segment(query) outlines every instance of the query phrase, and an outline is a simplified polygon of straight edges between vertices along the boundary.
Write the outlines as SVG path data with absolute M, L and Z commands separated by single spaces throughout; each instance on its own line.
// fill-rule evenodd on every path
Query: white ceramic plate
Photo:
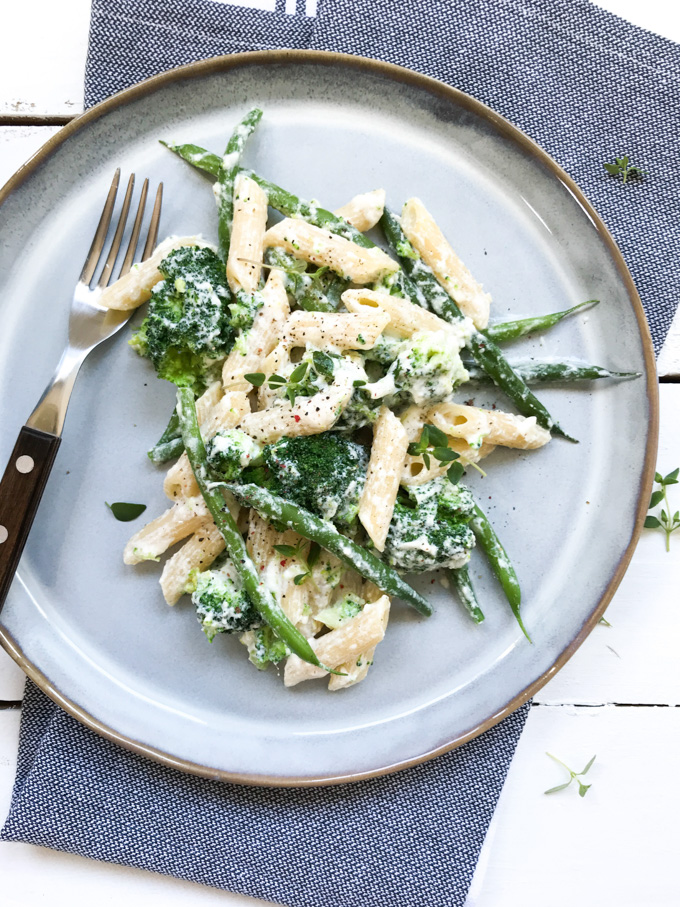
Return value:
M 64 342 L 70 296 L 115 167 L 166 183 L 162 233 L 215 235 L 214 203 L 209 182 L 157 144 L 159 138 L 196 142 L 218 152 L 243 111 L 256 103 L 266 114 L 247 151 L 246 164 L 299 194 L 336 208 L 356 193 L 383 185 L 395 210 L 411 195 L 422 197 L 469 268 L 494 296 L 494 317 L 558 310 L 593 297 L 601 306 L 512 351 L 513 355 L 573 356 L 618 370 L 640 370 L 639 380 L 545 389 L 540 396 L 579 445 L 556 439 L 542 451 L 495 453 L 485 479 L 470 474 L 470 482 L 515 562 L 524 592 L 524 615 L 535 644 L 525 641 L 479 554 L 471 569 L 487 621 L 473 625 L 445 589 L 429 576 L 418 581 L 436 608 L 429 621 L 397 603 L 367 682 L 340 694 L 329 694 L 321 681 L 286 690 L 275 670 L 257 673 L 236 638 L 204 639 L 187 599 L 171 610 L 162 602 L 158 564 L 124 567 L 121 554 L 127 536 L 142 524 L 118 524 L 105 507 L 104 500 L 146 502 L 148 519 L 165 509 L 160 471 L 144 455 L 166 423 L 174 393 L 119 337 L 89 359 L 75 388 L 61 450 L 2 618 L 1 642 L 34 679 L 67 709 L 104 735 L 176 767 L 215 777 L 269 784 L 328 783 L 381 773 L 428 758 L 476 735 L 516 707 L 552 675 L 593 627 L 622 575 L 646 510 L 655 454 L 657 409 L 652 350 L 636 292 L 613 242 L 575 186 L 543 152 L 507 123 L 471 98 L 404 70 L 338 55 L 288 52 L 237 56 L 199 64 L 155 79 L 101 104 L 63 130 L 7 185 L 0 213 L 0 460 L 5 463 L 20 427 L 52 372 Z

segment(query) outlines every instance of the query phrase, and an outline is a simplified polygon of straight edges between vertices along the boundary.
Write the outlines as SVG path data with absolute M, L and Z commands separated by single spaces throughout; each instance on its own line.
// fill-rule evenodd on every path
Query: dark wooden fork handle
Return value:
M 61 441 L 60 437 L 24 426 L 20 433 L 0 484 L 0 611 L 3 606 L 15 573 Z

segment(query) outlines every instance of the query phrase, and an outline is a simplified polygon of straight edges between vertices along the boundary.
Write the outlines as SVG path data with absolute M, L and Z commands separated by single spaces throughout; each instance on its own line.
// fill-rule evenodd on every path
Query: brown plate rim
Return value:
M 0 644 L 36 685 L 64 710 L 93 731 L 126 749 L 174 769 L 211 779 L 256 786 L 279 787 L 329 786 L 382 776 L 422 763 L 462 745 L 488 730 L 531 698 L 573 655 L 599 621 L 615 592 L 629 564 L 642 530 L 654 478 L 659 426 L 659 395 L 653 346 L 642 304 L 622 255 L 608 229 L 578 186 L 542 148 L 510 122 L 470 95 L 434 79 L 399 66 L 358 56 L 323 51 L 299 50 L 274 50 L 250 52 L 214 57 L 170 70 L 150 78 L 116 94 L 77 116 L 52 137 L 21 167 L 0 190 L 0 206 L 70 137 L 101 117 L 157 90 L 167 84 L 246 66 L 274 64 L 311 64 L 349 67 L 408 84 L 466 109 L 492 123 L 499 133 L 516 143 L 547 169 L 565 186 L 587 213 L 605 244 L 625 287 L 636 318 L 643 346 L 649 410 L 648 437 L 633 530 L 628 544 L 593 613 L 548 670 L 491 716 L 448 742 L 416 757 L 366 772 L 326 777 L 292 777 L 236 774 L 183 760 L 119 734 L 62 694 L 40 670 L 25 657 L 18 644 L 4 627 L 0 626 Z

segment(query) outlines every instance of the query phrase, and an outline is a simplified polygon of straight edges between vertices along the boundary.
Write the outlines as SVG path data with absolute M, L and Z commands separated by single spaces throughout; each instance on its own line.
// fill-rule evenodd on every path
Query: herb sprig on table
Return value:
M 585 784 L 579 779 L 583 776 L 587 774 L 596 759 L 595 755 L 591 758 L 585 767 L 581 772 L 574 772 L 564 763 L 552 754 L 546 752 L 546 755 L 552 759 L 568 771 L 570 776 L 569 780 L 562 784 L 555 786 L 543 792 L 546 794 L 551 794 L 565 789 L 571 785 L 572 781 L 576 780 L 578 785 L 579 796 L 584 797 L 592 784 Z
M 622 176 L 622 180 L 625 185 L 630 178 L 640 179 L 647 173 L 636 165 L 632 164 L 628 155 L 623 155 L 620 157 L 616 157 L 614 162 L 604 162 L 603 166 L 608 174 L 613 177 Z
M 652 493 L 649 506 L 650 511 L 657 507 L 663 502 L 663 507 L 658 515 L 648 514 L 643 527 L 651 529 L 662 529 L 666 536 L 666 551 L 670 552 L 670 535 L 680 528 L 680 511 L 676 511 L 672 516 L 666 488 L 670 485 L 678 484 L 679 480 L 680 466 L 665 476 L 657 472 L 655 476 L 655 483 L 660 487 Z

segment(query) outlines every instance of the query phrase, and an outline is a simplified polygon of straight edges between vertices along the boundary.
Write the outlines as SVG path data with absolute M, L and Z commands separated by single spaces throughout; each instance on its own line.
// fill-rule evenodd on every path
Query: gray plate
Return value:
M 247 150 L 246 165 L 332 209 L 359 192 L 383 185 L 393 209 L 414 194 L 424 200 L 469 268 L 494 296 L 494 317 L 561 309 L 595 296 L 601 306 L 516 349 L 518 354 L 577 358 L 645 375 L 636 381 L 545 390 L 540 396 L 579 445 L 556 440 L 540 452 L 497 452 L 489 462 L 488 478 L 468 477 L 505 543 L 522 581 L 525 619 L 535 643 L 523 639 L 480 555 L 471 569 L 487 621 L 475 627 L 441 584 L 428 578 L 420 583 L 436 609 L 428 621 L 397 603 L 369 679 L 355 688 L 332 696 L 321 681 L 286 690 L 274 669 L 262 675 L 251 668 L 237 639 L 204 640 L 187 600 L 170 610 L 161 599 L 158 564 L 124 567 L 121 548 L 137 524 L 118 524 L 104 506 L 104 500 L 145 501 L 149 518 L 165 509 L 160 472 L 145 457 L 173 406 L 173 390 L 118 338 L 87 361 L 74 392 L 59 456 L 4 612 L 1 635 L 4 646 L 53 698 L 96 730 L 138 751 L 191 772 L 255 783 L 290 784 L 328 783 L 384 772 L 427 758 L 476 735 L 519 705 L 565 661 L 595 624 L 627 565 L 649 495 L 655 451 L 657 402 L 651 346 L 637 296 L 613 242 L 573 183 L 522 134 L 472 99 L 405 70 L 335 55 L 282 53 L 222 58 L 150 81 L 107 102 L 67 127 L 7 186 L 0 215 L 0 426 L 0 461 L 7 461 L 16 434 L 53 370 L 64 342 L 69 299 L 115 166 L 166 182 L 162 233 L 216 235 L 211 184 L 157 144 L 160 137 L 221 149 L 232 124 L 252 104 L 263 106 L 266 116 Z

